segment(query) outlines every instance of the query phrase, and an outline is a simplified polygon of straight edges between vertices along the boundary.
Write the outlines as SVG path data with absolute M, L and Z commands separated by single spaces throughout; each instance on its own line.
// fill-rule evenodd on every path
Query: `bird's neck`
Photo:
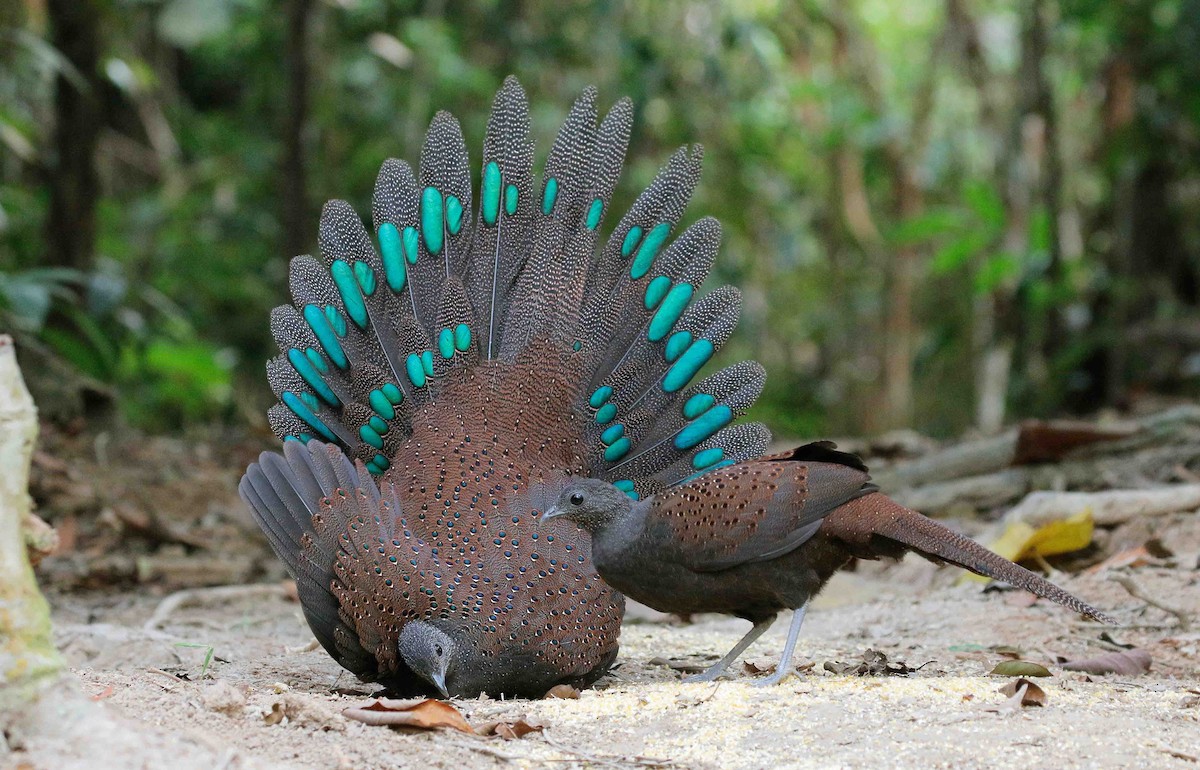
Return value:
M 647 506 L 639 503 L 632 506 L 629 511 L 615 518 L 593 533 L 592 538 L 593 559 L 598 562 L 606 562 L 608 557 L 626 552 L 631 548 L 642 542 L 642 534 L 645 527 Z

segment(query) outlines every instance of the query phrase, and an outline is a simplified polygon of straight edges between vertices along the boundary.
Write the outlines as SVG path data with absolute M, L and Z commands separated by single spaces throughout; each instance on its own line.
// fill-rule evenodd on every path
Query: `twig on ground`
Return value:
M 156 630 L 177 610 L 185 605 L 202 603 L 214 600 L 223 600 L 262 596 L 286 598 L 287 592 L 282 584 L 246 584 L 187 589 L 170 594 L 161 601 L 143 627 L 146 631 Z
M 1123 575 L 1111 575 L 1110 579 L 1122 586 L 1131 596 L 1142 601 L 1175 617 L 1178 622 L 1176 627 L 1184 631 L 1190 630 L 1193 621 L 1191 614 L 1186 611 L 1163 602 L 1147 594 L 1144 588 L 1130 577 Z

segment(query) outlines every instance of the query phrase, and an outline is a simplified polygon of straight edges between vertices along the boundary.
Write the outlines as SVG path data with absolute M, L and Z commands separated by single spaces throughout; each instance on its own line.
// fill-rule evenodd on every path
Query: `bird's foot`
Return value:
M 725 666 L 717 665 L 710 668 L 703 672 L 682 678 L 682 683 L 697 683 L 712 682 L 718 679 L 725 671 Z
M 776 685 L 793 672 L 789 667 L 780 666 L 775 672 L 763 679 L 753 682 L 753 687 L 768 687 Z

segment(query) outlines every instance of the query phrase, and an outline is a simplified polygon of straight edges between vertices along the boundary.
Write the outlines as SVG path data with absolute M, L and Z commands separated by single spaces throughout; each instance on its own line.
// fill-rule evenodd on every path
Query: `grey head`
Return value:
M 398 643 L 399 654 L 405 663 L 413 672 L 432 685 L 445 697 L 449 697 L 455 673 L 455 663 L 457 656 L 457 645 L 450 635 L 431 623 L 420 620 L 410 620 L 401 631 Z
M 626 517 L 633 509 L 633 502 L 627 494 L 606 481 L 589 478 L 576 478 L 570 480 L 553 506 L 546 510 L 541 517 L 542 522 L 559 517 L 574 521 L 593 535 Z

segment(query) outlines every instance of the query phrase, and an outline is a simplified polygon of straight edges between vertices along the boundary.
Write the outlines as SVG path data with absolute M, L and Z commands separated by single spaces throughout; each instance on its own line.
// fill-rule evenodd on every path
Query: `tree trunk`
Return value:
M 11 338 L 0 334 L 0 640 L 0 679 L 6 686 L 0 690 L 0 713 L 19 705 L 45 681 L 62 671 L 62 663 L 52 643 L 48 606 L 39 591 L 26 552 L 23 527 L 32 505 L 28 492 L 29 468 L 38 427 L 34 404 L 21 376 Z
M 87 271 L 93 266 L 96 231 L 96 203 L 99 188 L 95 157 L 102 117 L 98 71 L 100 40 L 100 0 L 48 0 L 46 6 L 50 27 L 50 43 L 63 55 L 75 72 L 58 74 L 55 85 L 53 144 L 54 155 L 49 182 L 50 204 L 45 230 L 47 264 Z
M 305 253 L 312 241 L 310 234 L 314 229 L 310 210 L 305 145 L 309 106 L 310 74 L 309 53 L 312 0 L 287 0 L 285 9 L 286 37 L 284 60 L 286 83 L 286 111 L 283 129 L 284 154 L 282 164 L 281 217 L 284 229 L 283 246 L 287 258 Z

